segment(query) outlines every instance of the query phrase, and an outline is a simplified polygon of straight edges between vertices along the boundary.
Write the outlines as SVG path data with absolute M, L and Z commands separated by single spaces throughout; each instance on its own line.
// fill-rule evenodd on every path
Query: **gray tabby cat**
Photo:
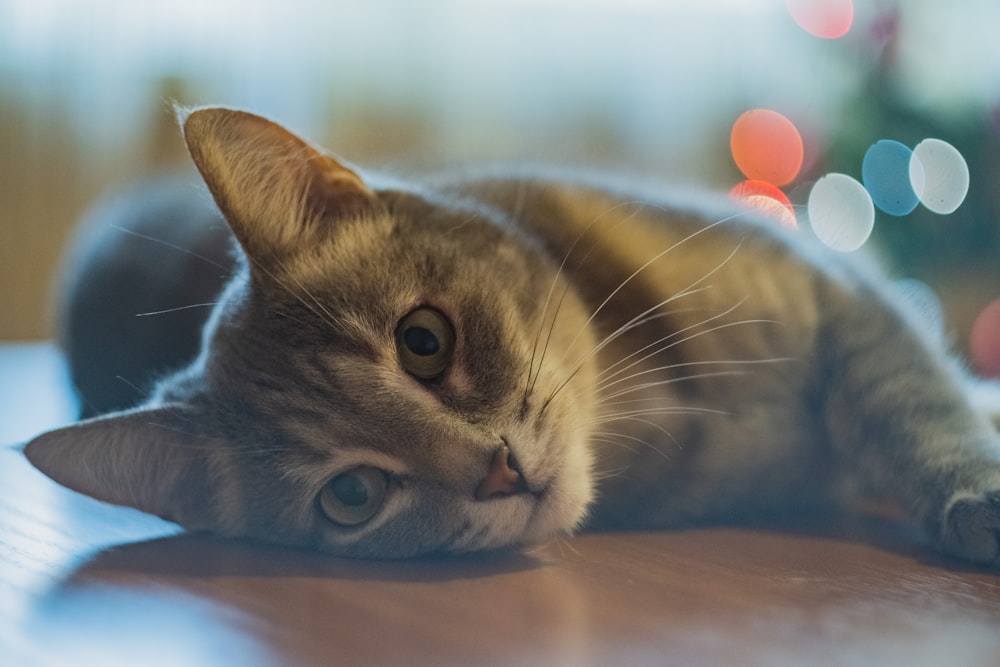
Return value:
M 339 555 L 388 558 L 539 543 L 581 527 L 643 528 L 676 526 L 835 500 L 844 480 L 857 480 L 908 510 L 943 551 L 979 563 L 995 563 L 1000 553 L 1000 437 L 990 419 L 1000 413 L 997 387 L 973 384 L 901 306 L 877 274 L 723 202 L 671 196 L 607 179 L 482 173 L 409 184 L 363 177 L 270 121 L 239 111 L 208 107 L 181 115 L 190 153 L 240 247 L 232 259 L 214 252 L 229 232 L 193 192 L 143 205 L 122 204 L 110 220 L 219 263 L 159 247 L 160 254 L 185 257 L 177 267 L 139 256 L 137 274 L 114 274 L 113 241 L 97 241 L 75 274 L 66 342 L 86 401 L 103 399 L 88 391 L 84 356 L 96 354 L 95 321 L 123 341 L 108 353 L 179 361 L 206 308 L 182 331 L 162 331 L 170 315 L 137 319 L 142 281 L 183 291 L 193 266 L 211 267 L 210 291 L 235 267 L 207 319 L 195 361 L 159 382 L 144 404 L 41 435 L 25 448 L 30 461 L 58 482 L 105 501 L 138 507 L 196 530 L 317 548 Z M 122 290 L 126 306 L 87 313 Z M 196 290 L 174 305 L 198 304 L 207 298 Z M 113 227 L 104 237 L 132 238 Z M 140 366 L 121 374 L 136 379 Z

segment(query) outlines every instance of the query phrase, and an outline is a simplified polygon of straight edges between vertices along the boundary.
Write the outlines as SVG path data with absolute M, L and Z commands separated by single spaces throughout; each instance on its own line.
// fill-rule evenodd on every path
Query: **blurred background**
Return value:
M 480 160 L 537 160 L 565 164 L 592 164 L 727 190 L 743 179 L 730 152 L 730 130 L 738 115 L 751 108 L 775 109 L 793 122 L 803 136 L 804 163 L 796 179 L 784 188 L 800 216 L 813 182 L 834 170 L 861 179 L 862 158 L 873 143 L 888 138 L 912 147 L 929 136 L 947 141 L 964 156 L 970 173 L 969 195 L 955 213 L 940 216 L 921 207 L 902 217 L 877 213 L 872 246 L 900 277 L 923 279 L 943 297 L 947 326 L 961 347 L 978 312 L 1000 295 L 1000 5 L 988 0 L 947 3 L 925 0 L 856 0 L 848 33 L 834 40 L 804 30 L 784 0 L 301 0 L 145 0 L 0 0 L 0 340 L 34 340 L 52 336 L 51 304 L 59 260 L 77 219 L 96 198 L 141 176 L 188 164 L 169 103 L 236 105 L 267 115 L 354 163 L 408 170 Z

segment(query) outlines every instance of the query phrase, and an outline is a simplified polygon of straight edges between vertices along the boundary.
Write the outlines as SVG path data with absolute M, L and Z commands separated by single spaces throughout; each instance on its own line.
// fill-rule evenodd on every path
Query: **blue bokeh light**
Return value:
M 919 203 L 919 198 L 913 187 L 910 170 L 913 151 L 902 143 L 891 140 L 880 140 L 871 146 L 865 154 L 862 165 L 862 181 L 876 207 L 888 214 L 895 216 L 905 216 L 912 212 Z

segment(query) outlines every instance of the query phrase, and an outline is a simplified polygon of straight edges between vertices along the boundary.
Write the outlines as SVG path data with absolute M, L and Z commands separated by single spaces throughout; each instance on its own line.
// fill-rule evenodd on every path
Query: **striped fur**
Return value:
M 927 528 L 934 545 L 961 558 L 992 563 L 1000 556 L 1000 438 L 990 420 L 1000 414 L 1000 389 L 970 380 L 894 299 L 883 276 L 853 259 L 830 255 L 806 239 L 713 199 L 602 177 L 541 172 L 482 172 L 417 179 L 412 185 L 365 175 L 324 154 L 270 121 L 246 113 L 213 107 L 180 114 L 192 156 L 239 246 L 207 259 L 231 271 L 203 328 L 201 346 L 176 351 L 177 370 L 160 381 L 142 404 L 39 436 L 25 450 L 32 462 L 59 482 L 110 502 L 133 505 L 199 530 L 307 546 L 354 557 L 402 557 L 433 551 L 463 551 L 535 543 L 578 529 L 671 527 L 834 501 L 847 481 L 899 503 Z M 454 330 L 456 345 L 446 372 L 431 382 L 412 376 L 401 362 L 398 328 L 407 314 L 425 306 L 444 316 Z M 333 479 L 360 466 L 384 471 L 388 492 L 372 518 L 347 528 L 326 518 L 317 499 Z M 476 492 L 506 446 L 519 485 L 489 498 Z M 115 264 L 88 257 L 74 271 L 79 282 L 95 281 Z M 196 233 L 143 230 L 172 247 L 194 248 Z M 128 330 L 127 317 L 76 305 L 72 312 Z M 147 262 L 151 282 L 182 284 L 181 275 L 162 276 Z M 160 344 L 137 334 L 125 339 L 139 350 Z M 100 345 L 96 339 L 73 346 L 78 356 Z

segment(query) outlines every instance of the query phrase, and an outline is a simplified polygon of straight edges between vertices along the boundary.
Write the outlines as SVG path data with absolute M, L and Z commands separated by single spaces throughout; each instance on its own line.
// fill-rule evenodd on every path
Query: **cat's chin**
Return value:
M 558 537 L 572 533 L 583 522 L 592 494 L 591 486 L 582 479 L 570 481 L 563 476 L 535 495 L 534 505 L 519 541 L 520 546 L 534 546 L 548 542 Z
M 531 511 L 516 542 L 520 546 L 537 546 L 573 532 L 581 525 L 594 498 L 594 485 L 591 470 L 592 462 L 587 448 L 578 446 L 566 448 L 560 458 L 561 464 L 553 477 L 540 489 L 532 493 Z M 566 442 L 573 443 L 574 439 L 566 438 Z

